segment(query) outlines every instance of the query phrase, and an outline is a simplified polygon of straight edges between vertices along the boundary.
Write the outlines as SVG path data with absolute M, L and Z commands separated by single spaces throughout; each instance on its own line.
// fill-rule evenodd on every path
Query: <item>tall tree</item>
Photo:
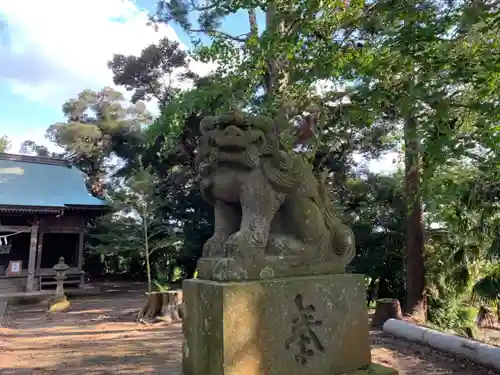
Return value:
M 179 91 L 181 83 L 196 76 L 188 70 L 188 61 L 186 52 L 181 49 L 179 43 L 170 40 L 166 38 L 162 38 L 157 44 L 152 44 L 143 49 L 139 56 L 118 54 L 114 54 L 112 60 L 108 62 L 108 67 L 112 70 L 114 83 L 125 87 L 128 91 L 132 91 L 132 102 L 135 103 L 141 100 L 148 101 L 154 98 L 158 101 L 160 108 L 164 107 Z
M 77 98 L 69 99 L 63 106 L 63 112 L 68 121 L 51 125 L 47 130 L 47 137 L 64 150 L 64 156 L 71 160 L 85 172 L 91 181 L 91 185 L 102 183 L 108 158 L 113 155 L 119 156 L 123 153 L 129 152 L 130 147 L 141 142 L 140 138 L 141 128 L 151 122 L 151 117 L 142 101 L 130 106 L 121 93 L 111 88 L 105 88 L 99 92 L 85 90 L 79 94 Z
M 269 2 L 264 5 L 247 2 L 210 1 L 202 5 L 181 0 L 175 2 L 159 1 L 156 14 L 152 16 L 152 22 L 177 22 L 190 34 L 198 47 L 195 53 L 203 61 L 212 60 L 218 62 L 218 68 L 203 94 L 222 98 L 216 110 L 222 111 L 235 107 L 272 115 L 278 118 L 276 130 L 282 133 L 284 139 L 291 140 L 291 146 L 301 144 L 312 160 L 321 161 L 333 158 L 327 153 L 336 147 L 335 132 L 329 127 L 334 126 L 346 128 L 351 126 L 368 128 L 375 123 L 374 135 L 378 142 L 391 132 L 393 123 L 378 120 L 362 109 L 364 97 L 349 107 L 342 99 L 349 95 L 349 91 L 339 89 L 352 74 L 342 74 L 354 68 L 348 64 L 363 53 L 356 42 L 359 38 L 353 36 L 369 7 L 357 3 L 346 6 L 345 2 L 310 3 L 306 4 L 280 1 Z M 242 12 L 248 16 L 248 32 L 241 35 L 231 35 L 219 29 L 223 18 Z M 200 35 L 210 37 L 211 45 L 205 45 L 201 43 Z M 330 84 L 322 90 L 316 89 L 323 80 Z M 265 20 L 260 23 L 256 20 L 262 12 Z M 201 98 L 202 94 L 194 92 L 190 97 L 197 96 Z M 326 167 L 321 162 L 316 167 Z M 350 111 L 351 107 L 355 108 L 354 115 Z M 330 138 L 328 146 L 324 138 Z M 322 147 L 318 154 L 319 143 Z
M 345 206 L 346 213 L 353 219 L 350 224 L 356 238 L 357 254 L 351 266 L 356 271 L 371 278 L 373 289 L 377 289 L 378 298 L 404 298 L 404 258 L 405 222 L 406 210 L 403 181 L 404 177 L 402 173 L 384 176 L 369 173 L 366 177 L 351 178 L 348 183 L 349 197 Z
M 145 263 L 145 267 L 148 284 L 148 289 L 151 293 L 152 285 L 152 272 L 151 255 L 163 249 L 174 250 L 173 246 L 178 239 L 177 235 L 171 232 L 171 226 L 165 224 L 157 214 L 160 202 L 155 192 L 156 182 L 150 168 L 141 167 L 128 177 L 115 182 L 113 190 L 107 193 L 108 202 L 114 206 L 114 211 L 108 215 L 100 218 L 97 223 L 98 228 L 94 232 L 93 237 L 99 241 L 98 245 L 93 248 L 94 252 L 105 254 L 113 253 L 118 254 L 131 254 L 139 252 Z M 173 257 L 170 253 L 168 266 L 172 267 Z
M 446 5 L 431 1 L 426 1 L 416 4 L 402 5 L 385 13 L 382 31 L 388 37 L 376 45 L 380 57 L 372 67 L 377 84 L 373 86 L 378 92 L 371 92 L 376 99 L 381 94 L 390 101 L 393 110 L 404 124 L 406 179 L 406 192 L 409 208 L 407 219 L 407 298 L 405 306 L 406 312 L 424 319 L 426 314 L 424 259 L 424 230 L 422 193 L 437 169 L 446 161 L 469 158 L 480 150 L 490 150 L 498 139 L 498 135 L 484 123 L 494 125 L 499 112 L 493 107 L 498 98 L 498 93 L 483 87 L 478 82 L 492 81 L 493 75 L 492 66 L 500 62 L 498 57 L 492 59 L 489 49 L 498 49 L 498 44 L 491 39 L 479 38 L 478 30 L 489 32 L 483 28 L 492 22 L 494 17 L 488 4 L 450 2 Z M 391 70 L 395 74 L 387 77 L 383 74 L 382 68 Z M 467 61 L 478 61 L 478 65 L 471 66 Z M 392 32 L 387 33 L 387 25 L 392 25 Z
M 321 79 L 331 79 L 332 65 L 312 58 L 305 52 L 309 47 L 313 48 L 319 34 L 332 35 L 343 26 L 344 14 L 338 10 L 340 4 L 312 2 L 307 4 L 277 1 L 260 4 L 250 2 L 210 1 L 202 5 L 188 1 L 179 0 L 173 2 L 159 1 L 156 14 L 151 18 L 155 22 L 177 22 L 190 34 L 198 48 L 198 56 L 203 60 L 215 60 L 219 64 L 218 73 L 224 80 L 226 88 L 231 97 L 237 101 L 243 97 L 267 113 L 279 116 L 287 120 L 300 115 L 306 109 L 313 113 L 307 118 L 312 127 L 319 108 L 312 105 L 310 85 Z M 240 35 L 232 35 L 220 30 L 221 20 L 237 13 L 246 13 L 248 20 L 248 31 Z M 337 38 L 322 38 L 333 55 L 339 52 L 341 44 Z M 199 35 L 211 37 L 211 46 L 202 45 Z M 258 15 L 264 12 L 263 23 L 258 24 Z M 345 10 L 350 16 L 352 8 L 358 11 L 359 5 Z
M 347 93 L 334 87 L 320 93 L 311 86 L 324 79 L 338 78 L 337 65 L 326 63 L 340 61 L 341 52 L 349 56 L 356 51 L 357 47 L 348 43 L 344 46 L 340 38 L 321 37 L 322 47 L 315 50 L 315 41 L 319 40 L 319 28 L 326 35 L 332 35 L 339 29 L 345 29 L 346 12 L 340 12 L 336 5 L 328 4 L 319 11 L 320 3 L 311 3 L 307 10 L 302 4 L 275 2 L 265 6 L 266 20 L 264 25 L 257 25 L 257 6 L 253 3 L 210 2 L 201 6 L 185 1 L 167 2 L 159 1 L 157 14 L 152 19 L 156 22 L 178 22 L 192 36 L 197 48 L 196 55 L 203 61 L 212 60 L 218 62 L 219 69 L 207 79 L 199 79 L 197 89 L 185 92 L 163 108 L 162 115 L 149 130 L 154 138 L 161 134 L 164 140 L 160 155 L 178 155 L 179 148 L 174 140 L 181 140 L 181 151 L 187 151 L 192 162 L 196 153 L 197 123 L 201 117 L 236 107 L 276 116 L 283 139 L 291 139 L 291 145 L 303 144 L 301 150 L 314 161 L 316 168 L 327 168 L 337 173 L 335 179 L 339 185 L 344 185 L 354 154 L 359 151 L 363 154 L 378 155 L 392 129 L 390 121 L 375 121 L 368 111 L 362 111 L 363 100 L 356 101 L 354 106 L 357 110 L 349 113 L 348 105 L 340 100 Z M 249 31 L 241 36 L 230 35 L 219 30 L 218 26 L 223 18 L 241 11 L 248 13 Z M 326 58 L 312 58 L 306 48 L 313 48 L 316 52 L 326 48 L 332 53 Z M 196 37 L 200 33 L 211 38 L 211 46 L 201 45 Z M 349 16 L 363 9 L 358 6 L 347 8 Z M 188 14 L 199 16 L 196 22 L 199 27 L 188 21 Z M 335 15 L 342 15 L 341 21 Z
M 65 156 L 64 154 L 60 154 L 55 152 L 51 152 L 46 146 L 40 145 L 31 140 L 27 140 L 22 142 L 19 151 L 22 154 L 33 154 L 37 156 L 43 157 L 56 158 L 64 158 Z
M 264 5 L 248 2 L 209 1 L 201 5 L 188 1 L 179 0 L 172 2 L 160 1 L 153 20 L 159 22 L 176 21 L 196 39 L 195 35 L 201 33 L 211 37 L 211 46 L 199 46 L 197 53 L 204 60 L 214 59 L 220 64 L 216 76 L 226 83 L 227 103 L 244 103 L 244 107 L 254 112 L 265 112 L 283 118 L 285 124 L 299 124 L 299 137 L 304 127 L 312 141 L 305 148 L 310 150 L 314 160 L 323 146 L 328 158 L 336 146 L 335 141 L 328 139 L 329 127 L 337 123 L 349 128 L 356 122 L 372 128 L 379 124 L 400 124 L 404 134 L 406 195 L 408 205 L 406 246 L 407 284 L 406 312 L 422 319 L 426 317 L 424 250 L 424 228 L 422 200 L 431 175 L 449 160 L 494 155 L 499 140 L 498 125 L 498 79 L 494 68 L 499 65 L 498 40 L 495 36 L 498 31 L 496 5 L 488 2 L 437 2 L 429 0 L 395 5 L 389 0 L 370 2 L 292 2 L 272 1 Z M 239 36 L 226 34 L 219 29 L 221 19 L 238 12 L 247 13 L 249 22 L 248 32 Z M 329 80 L 334 86 L 320 94 L 311 90 L 311 86 L 322 80 Z M 257 22 L 257 12 L 264 13 L 263 25 Z M 498 159 L 489 157 L 489 167 L 497 165 Z M 194 23 L 190 13 L 198 16 Z M 337 110 L 338 118 L 332 115 Z
M 6 152 L 9 150 L 10 146 L 10 142 L 6 135 L 0 137 L 0 152 Z
M 449 2 L 445 4 L 429 1 L 399 4 L 396 8 L 391 2 L 379 1 L 370 5 L 363 18 L 357 24 L 355 35 L 363 55 L 346 56 L 344 66 L 339 66 L 341 75 L 353 77 L 355 83 L 351 87 L 350 97 L 364 102 L 364 109 L 373 114 L 375 119 L 390 119 L 401 124 L 404 130 L 406 195 L 408 204 L 406 247 L 407 251 L 407 297 L 405 306 L 406 312 L 425 320 L 426 315 L 424 253 L 424 227 L 422 203 L 422 195 L 433 173 L 448 161 L 463 158 L 482 158 L 493 150 L 499 135 L 495 130 L 495 123 L 498 119 L 498 108 L 494 108 L 499 99 L 493 66 L 499 62 L 497 57 L 492 57 L 489 49 L 499 50 L 494 38 L 479 38 L 478 31 L 489 32 L 485 25 L 493 26 L 494 13 L 488 5 Z M 485 87 L 477 82 L 493 82 Z M 477 65 L 472 66 L 466 61 L 478 61 Z

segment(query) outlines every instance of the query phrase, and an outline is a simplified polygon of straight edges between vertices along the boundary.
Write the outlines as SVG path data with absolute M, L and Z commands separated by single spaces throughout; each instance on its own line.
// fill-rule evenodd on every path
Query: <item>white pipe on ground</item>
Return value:
M 437 331 L 403 321 L 394 319 L 390 319 L 383 324 L 383 331 L 392 335 L 412 341 L 421 343 L 442 351 L 467 358 L 475 362 L 483 365 L 490 366 L 500 370 L 500 348 L 476 341 L 453 335 Z

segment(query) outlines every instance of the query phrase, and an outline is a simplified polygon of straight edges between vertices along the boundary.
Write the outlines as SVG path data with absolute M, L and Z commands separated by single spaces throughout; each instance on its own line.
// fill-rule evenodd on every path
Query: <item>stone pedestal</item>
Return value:
M 345 266 L 338 262 L 327 262 L 317 261 L 305 263 L 303 257 L 295 256 L 265 256 L 245 259 L 223 258 L 200 258 L 197 265 L 198 273 L 198 278 L 219 281 L 226 281 L 259 280 L 289 277 L 345 273 Z
M 206 280 L 186 280 L 183 285 L 184 310 L 183 375 L 334 375 L 367 370 L 374 374 L 381 373 L 371 366 L 370 345 L 363 276 L 350 274 L 332 274 L 328 275 L 305 276 L 241 282 L 222 282 Z

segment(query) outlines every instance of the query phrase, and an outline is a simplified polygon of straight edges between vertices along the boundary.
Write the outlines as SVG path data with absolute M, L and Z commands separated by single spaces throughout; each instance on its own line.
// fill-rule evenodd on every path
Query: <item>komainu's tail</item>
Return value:
M 333 206 L 333 197 L 328 188 L 326 180 L 326 172 L 321 172 L 316 175 L 318 183 L 318 190 L 320 201 L 320 206 L 323 212 L 323 216 L 327 227 L 332 233 L 332 247 L 335 254 L 342 258 L 342 260 L 345 266 L 351 262 L 355 256 L 355 246 L 354 235 L 351 229 L 339 219 Z

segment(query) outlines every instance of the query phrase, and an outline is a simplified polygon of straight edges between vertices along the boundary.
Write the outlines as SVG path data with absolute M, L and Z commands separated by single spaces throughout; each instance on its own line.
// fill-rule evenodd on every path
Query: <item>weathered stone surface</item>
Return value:
M 52 268 L 55 272 L 56 274 L 54 278 L 55 278 L 57 284 L 56 285 L 55 298 L 58 299 L 62 299 L 65 297 L 64 290 L 64 281 L 66 278 L 66 273 L 69 268 L 70 268 L 65 262 L 65 261 L 64 257 L 60 257 L 58 263 Z
M 183 287 L 183 316 L 184 320 L 183 375 L 337 375 L 361 369 L 359 375 L 378 368 L 371 366 L 364 282 L 362 275 L 345 275 L 345 267 L 355 256 L 354 236 L 351 229 L 342 223 L 334 212 L 325 173 L 316 173 L 303 157 L 290 151 L 291 147 L 275 131 L 280 127 L 270 118 L 233 112 L 215 117 L 206 117 L 199 126 L 202 134 L 198 158 L 199 180 L 202 194 L 214 207 L 214 235 L 204 244 L 203 256 L 198 263 L 198 279 L 185 281 Z
M 324 275 L 331 274 L 344 273 L 344 265 L 336 262 L 331 262 L 301 263 L 301 257 L 291 257 L 265 256 L 252 259 L 232 258 L 201 258 L 198 262 L 198 278 L 219 281 L 265 280 L 275 278 L 297 276 Z
M 183 375 L 334 375 L 354 371 L 370 364 L 370 352 L 364 282 L 362 275 L 337 274 L 333 275 L 285 278 L 246 282 L 222 282 L 203 280 L 188 280 L 183 283 L 184 303 Z
M 398 371 L 378 364 L 370 364 L 370 365 L 356 371 L 342 374 L 343 375 L 398 375 Z
M 236 111 L 215 117 L 205 117 L 200 125 L 202 135 L 198 160 L 199 181 L 203 196 L 214 206 L 214 235 L 204 244 L 203 257 L 252 258 L 262 258 L 266 255 L 273 255 L 294 261 L 299 259 L 301 264 L 335 263 L 344 269 L 355 255 L 354 237 L 350 228 L 343 224 L 334 211 L 325 173 L 316 173 L 304 157 L 293 152 L 275 132 L 277 124 L 273 119 L 261 116 L 253 116 Z

